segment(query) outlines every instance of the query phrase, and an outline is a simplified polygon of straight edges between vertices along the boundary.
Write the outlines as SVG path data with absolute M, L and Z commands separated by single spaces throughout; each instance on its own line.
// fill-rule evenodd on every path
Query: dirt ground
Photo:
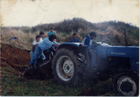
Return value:
M 2 68 L 7 67 L 9 67 L 15 70 L 16 71 L 23 73 L 28 66 L 29 65 L 30 57 L 30 51 L 21 49 L 19 48 L 14 47 L 11 45 L 5 44 L 1 44 L 1 58 L 0 56 L 1 62 L 0 61 L 1 65 Z M 42 68 L 38 69 L 37 69 L 32 72 L 34 76 L 33 79 L 42 79 L 49 78 L 47 79 L 53 78 L 51 67 L 51 62 L 50 64 Z M 45 68 L 45 71 L 42 70 Z
M 8 65 L 9 66 L 10 66 L 16 70 L 18 70 L 22 72 L 24 68 L 21 68 L 26 66 L 29 65 L 30 57 L 29 53 L 30 51 L 25 50 L 18 48 L 11 46 L 13 45 L 1 44 L 1 58 L 0 56 L 1 62 L 1 67 L 4 67 Z

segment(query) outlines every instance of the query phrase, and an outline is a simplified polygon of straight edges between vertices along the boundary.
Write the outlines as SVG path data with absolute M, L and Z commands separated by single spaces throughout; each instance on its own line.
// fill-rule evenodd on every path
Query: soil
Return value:
M 25 68 L 25 65 L 26 67 L 29 63 L 30 59 L 30 53 L 29 52 L 31 51 L 21 49 L 19 48 L 14 47 L 11 45 L 5 44 L 1 44 L 1 58 L 0 56 L 1 62 L 1 67 L 4 67 L 8 65 L 15 69 L 16 70 L 23 72 Z
M 24 72 L 26 68 L 28 68 L 30 60 L 30 51 L 28 50 L 26 50 L 14 47 L 11 45 L 5 44 L 1 44 L 1 49 L 0 47 L 1 52 L 1 56 L 0 58 L 1 62 L 0 62 L 1 64 L 1 68 L 8 67 L 12 68 L 16 71 L 23 73 Z M 51 68 L 51 63 L 47 64 L 47 65 L 43 67 L 38 69 L 28 71 L 30 72 L 29 77 L 30 75 L 30 78 L 36 79 L 47 79 L 45 78 L 49 79 L 54 77 L 53 76 Z M 28 76 L 29 75 L 24 76 L 27 78 L 29 78 Z

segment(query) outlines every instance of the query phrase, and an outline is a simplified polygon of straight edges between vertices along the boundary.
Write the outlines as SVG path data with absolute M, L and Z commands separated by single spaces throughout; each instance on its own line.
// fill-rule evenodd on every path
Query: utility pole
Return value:
M 128 46 L 128 42 L 127 33 L 126 29 L 124 30 L 125 36 L 125 46 Z

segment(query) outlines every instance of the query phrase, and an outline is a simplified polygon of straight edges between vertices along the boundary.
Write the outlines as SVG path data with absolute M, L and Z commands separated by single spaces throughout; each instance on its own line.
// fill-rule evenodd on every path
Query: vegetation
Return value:
M 10 71 L 14 71 L 8 67 L 4 67 L 6 68 L 2 68 L 1 71 L 2 74 L 0 84 L 1 85 L 0 90 L 0 95 L 9 96 L 69 96 L 86 95 L 105 95 L 115 95 L 112 89 L 111 84 L 111 79 L 110 79 L 106 81 L 92 81 L 92 83 L 86 84 L 82 86 L 78 87 L 72 87 L 64 86 L 59 84 L 53 79 L 47 79 L 43 80 L 35 79 L 27 79 L 23 77 L 21 73 L 20 73 L 16 75 Z
M 126 30 L 128 42 L 129 45 L 134 45 L 138 46 L 139 44 L 139 28 L 130 24 L 119 21 L 113 21 L 98 23 L 92 23 L 85 20 L 81 18 L 74 18 L 71 20 L 65 20 L 58 23 L 44 24 L 39 25 L 32 27 L 2 27 L 1 30 L 2 34 L 1 35 L 1 41 L 4 42 L 9 43 L 7 40 L 11 38 L 9 37 L 18 37 L 18 41 L 10 42 L 11 43 L 9 44 L 13 44 L 17 47 L 28 49 L 31 49 L 31 44 L 37 34 L 39 34 L 40 31 L 44 31 L 45 32 L 45 36 L 47 36 L 47 33 L 52 26 L 57 33 L 57 41 L 60 42 L 70 41 L 70 39 L 72 35 L 72 33 L 77 33 L 79 39 L 82 41 L 84 37 L 92 31 L 96 31 L 97 33 L 97 39 L 96 37 L 95 41 L 102 41 L 104 40 L 107 43 L 113 45 L 125 45 L 125 39 L 124 41 L 125 34 L 125 30 Z

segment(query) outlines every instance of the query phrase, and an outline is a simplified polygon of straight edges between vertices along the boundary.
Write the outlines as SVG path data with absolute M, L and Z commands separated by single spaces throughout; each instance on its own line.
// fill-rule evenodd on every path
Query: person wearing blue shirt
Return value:
M 48 37 L 53 34 L 56 35 L 56 32 L 52 30 L 54 29 L 52 28 L 51 28 L 47 35 Z
M 86 36 L 82 42 L 83 44 L 88 46 L 90 48 L 94 42 L 94 44 L 96 44 L 93 40 L 96 36 L 96 32 L 91 32 L 90 34 L 86 35 Z
M 56 39 L 56 35 L 50 35 L 49 39 L 47 36 L 40 44 L 39 43 L 36 47 L 33 55 L 31 58 L 30 63 L 31 66 L 36 67 L 37 60 L 40 55 L 41 57 L 41 55 L 44 50 L 48 50 L 53 52 L 55 55 L 55 52 L 52 48 L 52 46 L 58 46 L 56 47 L 60 46 L 58 44 L 54 44 L 54 42 L 52 42 Z
M 81 42 L 76 38 L 77 34 L 75 32 L 73 35 L 73 39 L 70 40 L 70 42 Z
M 88 48 L 90 58 L 90 62 L 91 66 L 94 66 L 96 63 L 96 56 L 97 56 L 94 49 L 92 45 L 97 43 L 92 40 L 96 37 L 96 32 L 90 32 L 90 34 L 86 35 L 86 36 L 82 42 L 84 45 L 88 46 L 89 50 Z

